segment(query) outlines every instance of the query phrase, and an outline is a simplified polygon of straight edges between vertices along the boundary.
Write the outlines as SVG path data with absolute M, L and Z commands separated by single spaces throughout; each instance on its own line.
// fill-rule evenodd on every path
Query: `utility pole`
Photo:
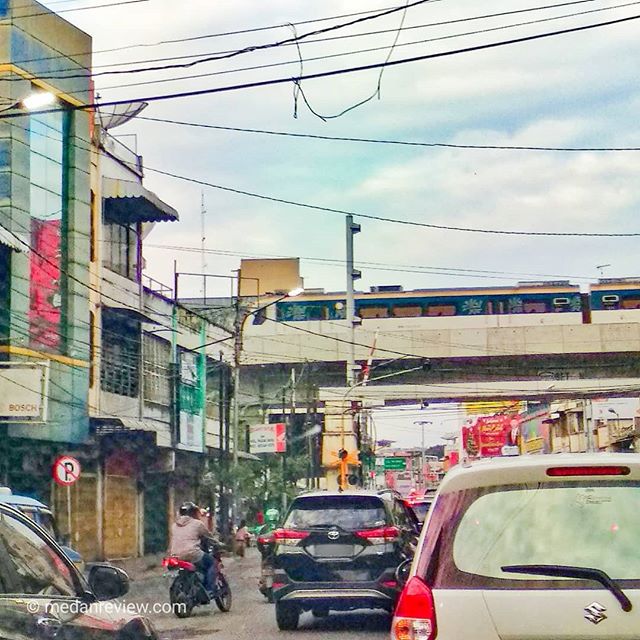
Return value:
M 421 467 L 420 482 L 422 487 L 425 487 L 426 483 L 425 484 L 424 471 L 426 462 L 425 455 L 425 425 L 429 424 L 433 424 L 432 421 L 422 420 L 424 421 L 414 421 L 414 424 L 418 424 L 421 425 L 422 434 L 421 445 Z
M 356 382 L 355 377 L 356 370 L 355 363 L 355 329 L 356 325 L 355 318 L 354 282 L 361 278 L 361 272 L 354 268 L 354 235 L 361 231 L 361 226 L 353 221 L 353 216 L 347 214 L 346 219 L 346 278 L 347 282 L 346 299 L 346 318 L 350 331 L 350 343 L 349 347 L 346 374 L 346 382 L 349 387 L 353 386 Z
M 239 402 L 240 380 L 240 367 L 242 347 L 242 336 L 243 318 L 241 317 L 240 292 L 240 273 L 238 270 L 237 287 L 235 299 L 234 330 L 233 403 L 233 474 L 232 485 L 233 489 L 232 504 L 232 516 L 234 520 L 237 516 L 237 510 L 238 506 L 237 502 L 238 486 L 237 476 L 239 457 Z

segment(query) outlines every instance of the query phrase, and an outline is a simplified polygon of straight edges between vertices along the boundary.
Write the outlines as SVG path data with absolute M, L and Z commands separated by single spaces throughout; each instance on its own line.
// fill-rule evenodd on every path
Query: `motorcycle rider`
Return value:
M 193 502 L 184 502 L 179 509 L 179 515 L 172 527 L 171 534 L 171 541 L 169 554 L 185 561 L 192 562 L 204 573 L 204 588 L 211 597 L 215 594 L 216 574 L 216 564 L 212 554 L 203 550 L 203 544 L 210 542 L 217 543 L 216 539 L 200 519 L 201 509 Z

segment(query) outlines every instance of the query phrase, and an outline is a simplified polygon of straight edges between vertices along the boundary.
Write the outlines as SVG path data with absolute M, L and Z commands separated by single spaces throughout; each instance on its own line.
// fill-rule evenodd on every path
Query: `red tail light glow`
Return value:
M 421 578 L 414 576 L 409 580 L 400 596 L 393 619 L 391 630 L 391 640 L 435 640 L 437 633 L 435 607 L 431 590 Z
M 373 544 L 382 544 L 395 541 L 400 536 L 400 532 L 398 528 L 394 526 L 388 526 L 386 527 L 359 531 L 355 532 L 355 535 L 368 541 Z
M 297 545 L 302 540 L 306 538 L 310 535 L 311 532 L 288 529 L 278 529 L 273 532 L 273 541 L 279 544 L 288 545 Z
M 546 474 L 551 477 L 591 476 L 614 476 L 629 475 L 631 469 L 626 466 L 595 466 L 578 466 L 556 467 L 551 467 L 547 469 Z

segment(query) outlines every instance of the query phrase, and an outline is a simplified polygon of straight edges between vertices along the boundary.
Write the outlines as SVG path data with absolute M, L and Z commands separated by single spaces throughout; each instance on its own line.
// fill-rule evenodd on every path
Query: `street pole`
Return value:
M 355 234 L 360 232 L 361 228 L 360 225 L 353 222 L 353 216 L 347 214 L 346 222 L 346 318 L 350 332 L 350 342 L 348 352 L 346 379 L 347 386 L 352 386 L 355 382 L 355 322 L 354 281 L 361 277 L 361 273 L 354 268 L 354 246 L 353 239 Z
M 414 424 L 418 424 L 421 425 L 422 433 L 421 459 L 421 473 L 420 478 L 422 487 L 426 488 L 426 484 L 424 476 L 424 471 L 426 462 L 425 453 L 425 426 L 428 424 L 433 424 L 432 421 L 414 421 Z

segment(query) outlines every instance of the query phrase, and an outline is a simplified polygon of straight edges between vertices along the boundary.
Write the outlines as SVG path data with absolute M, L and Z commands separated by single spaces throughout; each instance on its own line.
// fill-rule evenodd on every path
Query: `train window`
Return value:
M 443 304 L 441 305 L 429 305 L 426 309 L 426 315 L 430 317 L 445 316 L 456 316 L 456 309 L 455 305 L 447 305 Z
M 553 306 L 555 311 L 558 312 L 564 311 L 564 310 L 569 308 L 570 304 L 570 299 L 565 297 L 553 298 Z
M 326 320 L 328 317 L 328 310 L 325 305 L 316 305 L 312 306 L 307 306 L 305 315 L 307 320 Z
M 636 297 L 627 297 L 622 299 L 621 306 L 622 309 L 640 309 L 640 298 Z
M 614 294 L 602 295 L 602 303 L 605 309 L 615 309 L 619 308 L 620 298 L 618 295 Z
M 489 315 L 493 315 L 494 313 L 494 303 L 491 301 L 487 301 L 486 306 L 486 313 Z
M 392 308 L 392 315 L 395 317 L 418 317 L 422 316 L 422 307 L 419 305 L 394 305 Z
M 385 318 L 389 317 L 389 309 L 384 306 L 368 306 L 364 307 L 360 307 L 358 311 L 359 316 L 364 319 L 381 318 Z
M 523 306 L 523 313 L 543 313 L 547 312 L 547 306 L 546 302 L 542 301 L 524 301 Z

